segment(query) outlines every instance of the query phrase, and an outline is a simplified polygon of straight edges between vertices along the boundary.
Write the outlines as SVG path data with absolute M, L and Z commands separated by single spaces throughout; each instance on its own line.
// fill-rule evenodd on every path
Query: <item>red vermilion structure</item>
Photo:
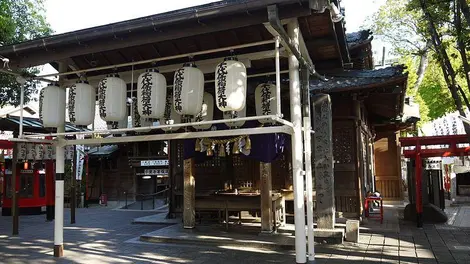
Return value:
M 468 135 L 450 135 L 446 136 L 438 136 L 416 137 L 403 137 L 399 139 L 402 147 L 414 147 L 414 149 L 403 149 L 403 155 L 407 158 L 414 159 L 416 164 L 415 168 L 416 196 L 417 226 L 421 228 L 423 224 L 422 217 L 423 210 L 422 199 L 422 159 L 433 157 L 447 157 L 468 155 L 470 152 L 470 147 L 459 147 L 458 144 L 470 143 Z M 434 146 L 434 149 L 429 147 Z
M 24 170 L 21 164 L 17 164 L 17 179 L 15 189 L 17 192 L 21 189 L 20 175 L 24 174 L 32 176 L 32 189 L 33 191 L 31 197 L 19 197 L 19 209 L 25 214 L 36 214 L 41 213 L 42 207 L 46 206 L 46 210 L 47 214 L 46 219 L 50 221 L 53 220 L 53 209 L 55 201 L 54 198 L 54 176 L 53 172 L 54 165 L 53 161 L 44 161 L 45 165 L 45 187 L 46 187 L 44 195 L 40 195 L 40 174 L 38 169 L 32 168 L 28 170 Z M 10 215 L 12 208 L 12 199 L 6 195 L 7 191 L 6 189 L 9 185 L 5 171 L 3 173 L 4 180 L 3 178 L 4 185 L 3 205 L 2 215 Z M 14 149 L 14 143 L 7 140 L 0 140 L 0 149 Z M 6 163 L 2 168 L 6 170 Z M 52 210 L 52 212 L 48 211 Z M 11 163 L 10 168 L 11 170 Z

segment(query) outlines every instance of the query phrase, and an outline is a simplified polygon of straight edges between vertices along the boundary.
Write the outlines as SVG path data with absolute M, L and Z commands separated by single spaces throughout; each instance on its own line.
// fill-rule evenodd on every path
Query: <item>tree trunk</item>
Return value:
M 461 56 L 464 70 L 465 72 L 465 78 L 467 82 L 467 88 L 470 92 L 470 79 L 469 75 L 470 71 L 470 67 L 468 61 L 466 53 L 466 50 L 464 42 L 462 38 L 462 33 L 463 35 L 462 28 L 460 7 L 456 0 L 454 21 L 457 35 L 457 47 Z
M 470 10 L 467 2 L 466 1 L 468 0 L 459 0 L 459 1 L 461 8 L 463 14 L 467 22 L 467 27 L 470 28 Z
M 431 44 L 429 40 L 425 48 L 422 52 L 420 56 L 420 60 L 418 69 L 417 70 L 417 79 L 413 87 L 414 90 L 418 90 L 424 78 L 425 72 L 428 65 L 428 57 L 429 49 L 432 44 Z
M 467 97 L 464 92 L 464 91 L 460 86 L 459 84 L 458 89 L 464 101 L 468 111 L 470 112 L 470 103 Z
M 430 13 L 427 8 L 426 4 L 426 0 L 420 0 L 420 4 L 425 16 L 425 18 L 428 22 L 428 26 L 432 39 L 433 45 L 436 50 L 446 83 L 450 91 L 455 104 L 458 111 L 461 116 L 466 117 L 465 111 L 464 111 L 461 99 L 458 92 L 458 88 L 456 82 L 456 75 L 444 46 L 442 44 L 441 37 L 437 31 L 433 21 Z M 470 135 L 470 125 L 464 122 L 464 126 L 466 134 Z

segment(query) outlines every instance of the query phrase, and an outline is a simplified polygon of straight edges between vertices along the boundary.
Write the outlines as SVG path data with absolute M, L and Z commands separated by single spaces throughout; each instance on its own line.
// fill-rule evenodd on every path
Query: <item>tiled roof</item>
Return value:
M 329 80 L 325 82 L 315 79 L 310 81 L 310 90 L 314 92 L 336 92 L 370 85 L 383 83 L 397 78 L 406 77 L 404 70 L 404 66 L 400 65 L 374 70 L 357 70 L 345 71 L 332 74 L 325 76 Z
M 23 128 L 25 132 L 29 132 L 27 131 L 34 132 L 47 132 L 46 128 L 43 127 L 41 122 L 39 119 L 35 118 L 24 117 L 23 120 Z M 16 116 L 7 116 L 3 118 L 0 118 L 0 127 L 3 131 L 3 127 L 15 127 L 15 128 L 20 125 L 20 117 Z M 65 127 L 65 131 L 68 132 L 77 132 L 86 130 L 88 129 L 82 129 L 75 126 L 69 123 L 66 123 Z
M 372 32 L 369 30 L 362 30 L 360 31 L 351 33 L 347 33 L 346 36 L 346 40 L 350 49 L 356 46 L 366 42 L 370 42 L 373 38 Z

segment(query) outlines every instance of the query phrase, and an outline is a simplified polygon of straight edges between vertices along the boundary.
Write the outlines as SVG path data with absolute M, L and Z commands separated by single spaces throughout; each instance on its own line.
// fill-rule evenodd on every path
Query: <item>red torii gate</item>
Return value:
M 404 149 L 403 154 L 406 158 L 415 159 L 415 170 L 416 200 L 417 222 L 417 227 L 422 227 L 423 223 L 422 214 L 423 214 L 422 195 L 422 159 L 433 157 L 445 157 L 469 155 L 470 151 L 470 147 L 459 147 L 458 144 L 470 143 L 468 135 L 449 135 L 445 136 L 410 137 L 401 137 L 399 140 L 402 147 L 416 147 L 413 149 Z M 438 146 L 440 145 L 447 145 L 445 147 L 428 148 L 431 146 Z

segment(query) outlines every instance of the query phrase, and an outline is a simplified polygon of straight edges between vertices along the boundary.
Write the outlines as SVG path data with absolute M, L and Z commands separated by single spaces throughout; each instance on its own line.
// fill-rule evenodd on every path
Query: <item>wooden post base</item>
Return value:
M 62 257 L 63 255 L 63 245 L 54 245 L 54 257 Z

